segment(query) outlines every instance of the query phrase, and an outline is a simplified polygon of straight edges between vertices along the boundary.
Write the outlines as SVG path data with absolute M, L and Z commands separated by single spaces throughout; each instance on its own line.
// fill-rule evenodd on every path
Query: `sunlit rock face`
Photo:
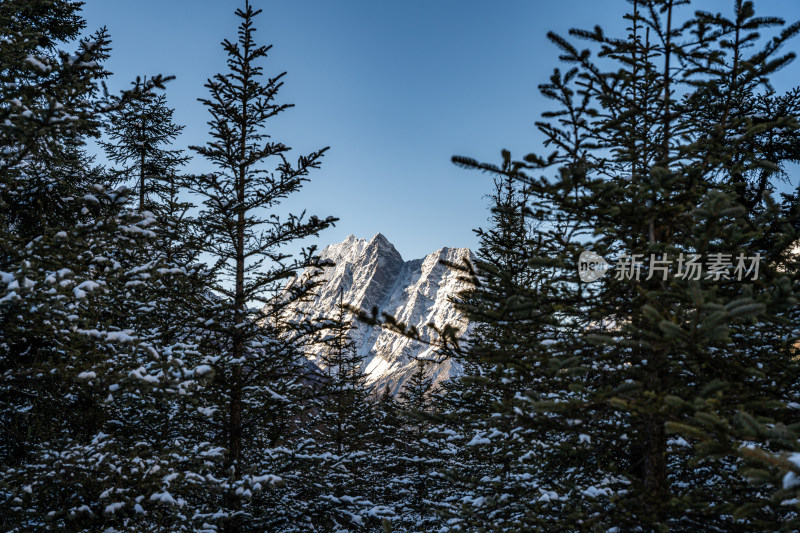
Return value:
M 436 335 L 428 325 L 432 323 L 439 328 L 449 324 L 463 334 L 467 329 L 467 322 L 450 300 L 467 287 L 460 273 L 441 262 L 460 264 L 471 254 L 468 248 L 442 248 L 421 259 L 405 261 L 390 242 L 381 234 L 377 234 L 368 241 L 350 236 L 340 243 L 328 246 L 321 252 L 321 258 L 333 262 L 335 266 L 325 268 L 321 277 L 323 282 L 312 299 L 295 305 L 294 310 L 307 318 L 318 319 L 335 316 L 339 301 L 369 313 L 376 307 L 380 315 L 389 314 L 405 325 L 417 327 L 423 340 L 436 341 Z M 416 368 L 415 358 L 440 360 L 432 347 L 423 342 L 413 341 L 401 335 L 356 321 L 351 335 L 356 343 L 368 381 L 380 393 L 387 385 L 392 393 L 398 393 Z M 457 364 L 449 360 L 428 366 L 437 383 L 461 372 Z M 323 347 L 318 347 L 309 356 L 312 362 L 322 366 L 319 356 Z

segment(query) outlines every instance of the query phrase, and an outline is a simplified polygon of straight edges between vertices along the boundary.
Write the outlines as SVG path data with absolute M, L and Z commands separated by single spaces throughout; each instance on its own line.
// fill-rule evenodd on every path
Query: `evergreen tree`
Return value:
M 147 201 L 148 197 L 154 195 L 161 199 L 168 198 L 174 188 L 174 176 L 176 169 L 183 165 L 188 159 L 181 151 L 168 148 L 184 128 L 172 122 L 173 109 L 167 106 L 165 93 L 157 94 L 152 90 L 146 90 L 147 79 L 138 78 L 134 83 L 134 97 L 125 99 L 112 111 L 106 133 L 109 140 L 101 143 L 107 155 L 112 162 L 124 167 L 114 171 L 115 182 L 134 181 L 138 192 L 138 207 L 140 212 L 153 205 Z M 170 77 L 161 81 L 169 81 Z
M 124 380 L 111 386 L 126 391 L 107 403 L 106 409 L 122 449 L 135 449 L 141 458 L 145 442 L 154 459 L 145 474 L 152 480 L 145 520 L 141 516 L 133 524 L 134 529 L 150 524 L 173 531 L 188 531 L 202 525 L 201 517 L 210 511 L 202 496 L 205 486 L 199 481 L 215 472 L 207 463 L 208 456 L 219 456 L 219 452 L 196 442 L 195 426 L 209 415 L 194 396 L 213 375 L 201 359 L 216 352 L 209 341 L 205 325 L 217 304 L 210 292 L 212 274 L 200 261 L 201 249 L 188 213 L 193 206 L 180 199 L 179 167 L 186 159 L 179 150 L 163 150 L 159 145 L 169 142 L 182 128 L 172 123 L 172 110 L 165 106 L 163 95 L 155 96 L 154 88 L 137 80 L 131 100 L 137 102 L 135 109 L 144 101 L 154 104 L 145 118 L 126 111 L 131 104 L 126 98 L 118 99 L 113 122 L 118 134 L 109 136 L 119 144 L 106 143 L 105 148 L 112 153 L 125 153 L 140 146 L 135 139 L 143 120 L 151 131 L 162 133 L 145 142 L 148 189 L 155 192 L 143 206 L 143 196 L 138 194 L 138 211 L 149 217 L 148 238 L 138 245 L 120 248 L 114 252 L 121 265 L 140 265 L 130 269 L 132 276 L 119 290 L 107 296 L 106 309 L 116 311 L 128 330 L 137 332 L 138 350 L 127 360 L 118 357 L 116 363 L 130 369 Z M 187 367 L 191 361 L 197 368 Z
M 201 409 L 209 413 L 208 423 L 199 435 L 224 451 L 224 458 L 217 472 L 219 500 L 210 500 L 217 511 L 206 518 L 222 520 L 226 531 L 238 531 L 246 527 L 259 529 L 259 518 L 251 512 L 262 504 L 255 492 L 280 479 L 278 471 L 285 466 L 283 453 L 299 406 L 294 394 L 302 388 L 301 351 L 288 339 L 294 333 L 286 321 L 285 307 L 309 289 L 311 284 L 296 283 L 290 291 L 281 291 L 286 280 L 317 261 L 311 248 L 294 260 L 283 252 L 285 245 L 313 235 L 332 224 L 335 219 L 289 215 L 283 220 L 276 209 L 283 200 L 301 188 L 311 170 L 318 167 L 326 148 L 301 157 L 294 166 L 287 159 L 290 148 L 269 138 L 264 128 L 268 121 L 291 106 L 275 102 L 285 73 L 266 79 L 259 62 L 266 57 L 271 47 L 255 44 L 253 20 L 258 13 L 248 2 L 235 12 L 240 22 L 237 42 L 223 41 L 229 72 L 216 75 L 205 84 L 211 95 L 202 101 L 209 110 L 212 141 L 193 149 L 215 166 L 215 172 L 189 177 L 187 185 L 204 200 L 198 221 L 205 233 L 204 250 L 215 258 L 218 280 L 213 289 L 222 296 L 208 321 L 210 348 L 217 354 L 205 359 L 215 372 L 212 384 L 200 392 Z M 250 307 L 257 303 L 265 306 L 260 310 Z M 273 170 L 265 166 L 275 161 Z
M 451 355 L 461 363 L 464 373 L 445 385 L 442 410 L 451 433 L 447 440 L 459 443 L 457 459 L 448 469 L 452 492 L 446 514 L 452 527 L 464 530 L 475 528 L 503 531 L 536 529 L 527 520 L 526 511 L 530 501 L 541 497 L 549 475 L 541 466 L 542 445 L 559 422 L 551 418 L 535 437 L 526 426 L 528 414 L 526 396 L 555 399 L 553 389 L 567 386 L 572 377 L 560 374 L 543 347 L 557 340 L 563 329 L 555 301 L 565 296 L 552 281 L 558 274 L 544 262 L 539 269 L 532 267 L 530 262 L 556 254 L 556 248 L 531 226 L 535 214 L 530 211 L 528 194 L 512 180 L 510 156 L 504 153 L 504 166 L 495 170 L 510 173 L 495 179 L 489 230 L 476 230 L 481 242 L 473 265 L 463 266 L 471 287 L 455 301 L 469 318 L 472 325 L 462 350 L 452 351 Z M 530 305 L 535 297 L 538 305 Z
M 340 294 L 340 301 L 334 316 L 318 324 L 318 340 L 325 348 L 317 363 L 322 369 L 320 385 L 316 391 L 312 412 L 307 422 L 310 438 L 307 453 L 315 466 L 306 470 L 306 478 L 298 480 L 301 495 L 297 499 L 305 502 L 304 517 L 310 523 L 306 526 L 328 531 L 366 531 L 392 512 L 374 499 L 375 474 L 382 456 L 375 440 L 376 423 L 374 402 L 371 397 L 372 393 L 362 369 L 362 361 L 351 335 L 353 325 Z
M 194 386 L 193 371 L 182 364 L 192 336 L 171 328 L 172 339 L 148 322 L 167 299 L 163 291 L 179 284 L 203 287 L 195 266 L 185 270 L 143 250 L 154 250 L 157 222 L 153 214 L 128 211 L 129 191 L 124 187 L 110 189 L 102 185 L 104 174 L 83 151 L 86 138 L 98 137 L 107 113 L 161 84 L 163 78 L 157 76 L 112 102 L 100 92 L 109 40 L 104 31 L 79 42 L 73 54 L 58 49 L 76 38 L 84 26 L 78 2 L 60 1 L 4 2 L 0 6 L 0 53 L 2 57 L 0 99 L 0 145 L 5 156 L 0 167 L 0 233 L 2 285 L 0 289 L 0 390 L 2 437 L 0 442 L 1 522 L 5 530 L 132 531 L 162 527 L 175 531 L 186 530 L 194 518 L 180 515 L 185 502 L 168 491 L 199 470 L 187 441 L 173 439 L 176 398 L 183 398 Z
M 0 151 L 4 155 L 0 167 L 0 269 L 3 283 L 0 295 L 0 351 L 2 439 L 0 456 L 4 529 L 43 527 L 46 522 L 62 527 L 72 504 L 83 496 L 54 475 L 60 469 L 69 480 L 77 461 L 72 453 L 88 442 L 103 417 L 97 396 L 85 393 L 85 388 L 76 378 L 106 347 L 86 333 L 98 316 L 98 309 L 85 305 L 88 291 L 105 283 L 105 267 L 97 257 L 115 231 L 115 223 L 98 230 L 97 224 L 105 217 L 92 211 L 94 206 L 113 204 L 113 198 L 87 187 L 98 174 L 84 170 L 92 165 L 81 149 L 84 137 L 97 134 L 101 104 L 97 97 L 99 80 L 106 75 L 101 63 L 106 56 L 108 40 L 103 31 L 78 43 L 75 55 L 60 51 L 57 47 L 76 39 L 83 26 L 77 2 L 57 2 L 4 2 L 0 7 L 0 78 Z
M 442 443 L 437 432 L 438 423 L 431 418 L 434 411 L 434 401 L 433 378 L 430 368 L 437 363 L 420 359 L 415 370 L 398 395 L 399 405 L 400 427 L 397 433 L 393 461 L 399 471 L 393 480 L 392 494 L 398 516 L 395 522 L 401 531 L 429 531 L 438 529 L 441 525 L 433 502 L 437 499 L 442 482 L 437 471 L 443 467 Z
M 522 308 L 552 311 L 553 333 L 505 350 L 508 360 L 528 351 L 541 361 L 545 381 L 535 380 L 521 395 L 526 405 L 519 407 L 523 446 L 538 454 L 536 488 L 543 497 L 527 500 L 519 520 L 526 528 L 554 530 L 658 530 L 698 528 L 745 531 L 779 530 L 797 519 L 782 497 L 750 481 L 784 474 L 789 465 L 779 457 L 797 448 L 795 400 L 798 395 L 795 327 L 797 273 L 786 268 L 788 253 L 797 236 L 796 209 L 781 208 L 770 193 L 786 162 L 796 158 L 796 92 L 775 96 L 764 82 L 794 54 L 779 55 L 780 46 L 800 30 L 794 23 L 768 41 L 760 41 L 759 30 L 782 23 L 780 19 L 755 16 L 752 2 L 735 1 L 733 18 L 701 12 L 682 17 L 680 0 L 633 0 L 627 38 L 608 37 L 600 28 L 570 33 L 597 46 L 599 60 L 560 36 L 550 35 L 571 68 L 555 72 L 541 92 L 561 107 L 537 123 L 553 153 L 546 158 L 532 154 L 517 162 L 506 156 L 500 167 L 457 157 L 456 163 L 524 182 L 544 246 L 527 263 L 548 277 L 538 289 L 517 303 Z M 591 286 L 576 276 L 578 257 L 584 249 L 618 259 L 616 270 Z M 738 257 L 748 266 L 760 258 L 759 276 L 741 274 Z M 697 277 L 686 269 L 692 256 L 702 256 L 703 270 Z M 494 519 L 489 515 L 470 527 L 491 529 Z M 551 179 L 534 176 L 555 169 Z M 515 407 L 504 399 L 501 412 Z
M 99 81 L 108 75 L 101 63 L 107 58 L 109 39 L 104 30 L 80 41 L 74 54 L 58 49 L 61 45 L 76 39 L 85 25 L 79 14 L 80 6 L 77 2 L 36 0 L 31 2 L 9 1 L 0 6 L 0 19 L 4 40 L 0 49 L 0 76 L 2 96 L 0 138 L 3 157 L 0 167 L 3 223 L 7 230 L 23 239 L 40 234 L 44 227 L 76 222 L 76 210 L 67 203 L 69 198 L 85 194 L 85 188 L 95 183 L 93 173 L 85 171 L 93 165 L 82 149 L 85 137 L 97 136 L 103 102 L 97 98 Z M 3 242 L 13 243 L 15 239 L 10 235 Z

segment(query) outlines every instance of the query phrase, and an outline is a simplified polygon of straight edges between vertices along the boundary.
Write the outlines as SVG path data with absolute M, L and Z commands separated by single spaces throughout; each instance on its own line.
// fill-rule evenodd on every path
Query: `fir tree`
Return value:
M 174 189 L 175 171 L 189 159 L 178 150 L 168 148 L 184 128 L 173 123 L 172 118 L 174 111 L 166 105 L 166 96 L 146 89 L 147 79 L 138 78 L 134 83 L 134 97 L 126 99 L 117 106 L 111 114 L 106 132 L 108 139 L 102 145 L 109 159 L 114 163 L 123 167 L 114 171 L 115 182 L 134 182 L 138 193 L 138 207 L 140 212 L 153 205 L 147 201 L 150 196 L 166 199 Z M 162 82 L 167 82 L 170 78 L 162 78 Z
M 199 220 L 206 235 L 204 250 L 216 258 L 217 283 L 213 289 L 222 296 L 209 320 L 210 342 L 217 355 L 206 359 L 215 372 L 213 384 L 202 393 L 201 407 L 211 414 L 204 436 L 226 452 L 217 475 L 222 482 L 218 516 L 222 518 L 226 531 L 237 531 L 246 526 L 259 528 L 248 501 L 256 487 L 260 489 L 279 479 L 278 455 L 288 437 L 298 407 L 293 393 L 301 388 L 302 366 L 298 347 L 286 338 L 292 335 L 283 310 L 310 286 L 296 283 L 292 290 L 282 292 L 286 280 L 316 261 L 312 250 L 306 250 L 301 257 L 292 259 L 282 251 L 285 245 L 316 234 L 333 223 L 334 219 L 290 215 L 282 220 L 276 209 L 283 200 L 301 188 L 311 170 L 318 167 L 326 148 L 300 157 L 294 166 L 287 159 L 290 148 L 269 138 L 265 127 L 268 121 L 291 106 L 275 102 L 285 73 L 267 79 L 258 63 L 266 57 L 271 47 L 255 44 L 253 20 L 258 13 L 248 2 L 235 12 L 240 22 L 237 42 L 223 41 L 229 72 L 215 76 L 205 84 L 211 95 L 202 101 L 211 114 L 211 142 L 194 150 L 214 165 L 216 171 L 189 178 L 188 187 L 204 199 Z M 264 305 L 261 311 L 253 308 L 254 303 Z
M 442 466 L 443 458 L 439 436 L 436 432 L 437 424 L 430 417 L 434 410 L 434 401 L 433 378 L 430 368 L 437 363 L 420 359 L 414 372 L 398 395 L 401 426 L 397 432 L 394 458 L 399 472 L 395 476 L 393 491 L 398 517 L 395 522 L 402 531 L 428 531 L 437 529 L 440 525 L 433 502 L 439 495 L 438 491 L 442 484 L 437 472 Z
M 530 502 L 520 519 L 526 527 L 553 530 L 666 529 L 777 530 L 796 515 L 751 480 L 786 473 L 779 454 L 797 449 L 796 414 L 790 407 L 797 398 L 796 334 L 790 319 L 796 306 L 796 275 L 785 268 L 788 250 L 796 239 L 796 212 L 781 208 L 770 193 L 774 180 L 794 156 L 797 104 L 793 93 L 778 97 L 763 85 L 770 75 L 793 58 L 793 54 L 779 55 L 779 47 L 800 30 L 793 24 L 768 41 L 759 41 L 758 30 L 783 23 L 780 19 L 755 16 L 752 2 L 735 1 L 733 18 L 698 12 L 679 23 L 681 1 L 633 1 L 627 38 L 612 38 L 599 29 L 570 32 L 598 48 L 598 60 L 560 36 L 550 35 L 571 67 L 564 73 L 557 70 L 541 91 L 561 107 L 537 123 L 554 153 L 546 158 L 532 154 L 498 167 L 459 157 L 455 162 L 524 182 L 547 252 L 530 258 L 529 265 L 549 274 L 547 283 L 519 304 L 530 309 L 549 309 L 558 320 L 555 336 L 526 344 L 548 366 L 546 387 L 528 387 L 521 419 L 526 446 L 540 451 L 538 485 L 544 497 Z M 586 249 L 627 262 L 592 286 L 579 282 L 577 258 Z M 736 278 L 736 257 L 761 259 L 760 276 Z M 701 254 L 705 261 L 701 278 L 685 274 L 688 254 Z M 721 275 L 707 270 L 714 257 L 723 262 Z M 670 272 L 658 267 L 670 259 L 677 261 Z M 553 168 L 552 179 L 534 177 Z M 772 112 L 763 115 L 755 110 L 765 104 Z M 488 517 L 478 527 L 490 527 Z
M 93 166 L 83 149 L 85 137 L 98 136 L 101 112 L 107 103 L 98 98 L 99 82 L 108 74 L 102 65 L 108 54 L 109 37 L 104 30 L 79 42 L 73 55 L 58 47 L 76 39 L 85 25 L 80 16 L 80 6 L 77 2 L 36 0 L 31 2 L 9 1 L 0 6 L 0 18 L 4 39 L 0 47 L 2 94 L 0 141 L 3 157 L 0 167 L 3 225 L 22 239 L 41 234 L 45 227 L 77 222 L 76 210 L 67 203 L 69 198 L 86 194 L 85 188 L 95 183 L 96 174 L 85 171 Z
M 221 455 L 207 445 L 197 443 L 195 427 L 202 424 L 209 414 L 195 398 L 213 375 L 201 359 L 216 352 L 208 338 L 206 324 L 217 303 L 211 293 L 212 274 L 201 262 L 201 249 L 188 213 L 193 206 L 180 198 L 179 167 L 186 159 L 179 150 L 162 150 L 159 146 L 183 128 L 172 123 L 172 110 L 166 107 L 162 95 L 155 96 L 153 87 L 137 80 L 132 99 L 138 107 L 143 100 L 156 106 L 145 120 L 150 132 L 161 132 L 164 137 L 154 136 L 144 164 L 152 171 L 146 176 L 154 193 L 143 206 L 143 195 L 138 195 L 138 210 L 149 219 L 148 238 L 137 246 L 121 247 L 114 253 L 122 265 L 141 265 L 130 269 L 133 278 L 107 297 L 106 309 L 119 313 L 126 328 L 137 333 L 138 350 L 127 359 L 117 358 L 116 363 L 130 369 L 126 378 L 110 386 L 125 391 L 105 405 L 122 448 L 136 449 L 140 462 L 146 445 L 153 458 L 145 474 L 153 483 L 146 505 L 133 506 L 136 514 L 147 514 L 147 521 L 140 517 L 133 527 L 142 527 L 147 523 L 177 531 L 194 529 L 208 512 L 208 503 L 203 499 L 204 484 L 197 481 L 214 472 L 206 459 Z M 111 153 L 123 153 L 138 144 L 125 134 L 126 127 L 138 132 L 139 116 L 125 112 L 129 100 L 122 98 L 114 116 L 118 135 L 110 137 L 120 145 L 106 144 L 105 148 Z
M 375 431 L 375 409 L 371 390 L 362 369 L 362 361 L 351 335 L 353 324 L 341 296 L 335 315 L 319 324 L 319 341 L 325 348 L 317 362 L 322 369 L 320 385 L 316 392 L 313 413 L 308 422 L 312 446 L 308 451 L 316 464 L 315 468 L 307 472 L 312 477 L 302 482 L 308 507 L 305 512 L 313 526 L 325 530 L 344 530 L 353 531 L 366 530 L 392 512 L 374 499 L 375 470 L 382 456 L 376 446 Z
M 5 2 L 0 6 L 1 60 L 0 117 L 0 150 L 4 156 L 0 165 L 0 268 L 3 284 L 0 299 L 0 360 L 3 438 L 0 445 L 3 485 L 3 528 L 37 529 L 47 523 L 65 528 L 84 494 L 69 489 L 54 473 L 60 471 L 55 459 L 61 455 L 60 469 L 68 480 L 80 470 L 76 464 L 84 458 L 73 453 L 87 444 L 104 419 L 100 402 L 77 377 L 109 348 L 86 332 L 92 329 L 97 332 L 98 307 L 87 305 L 87 294 L 107 281 L 107 268 L 97 256 L 118 233 L 113 218 L 115 196 L 88 187 L 97 175 L 81 147 L 86 136 L 96 135 L 103 104 L 97 97 L 109 40 L 103 31 L 78 43 L 74 55 L 57 48 L 76 39 L 83 27 L 77 2 Z M 111 222 L 103 230 L 98 227 L 110 213 Z M 100 215 L 94 208 L 99 206 L 111 209 Z
M 174 531 L 186 530 L 197 517 L 181 515 L 185 500 L 168 492 L 202 470 L 185 440 L 175 439 L 175 407 L 194 387 L 194 370 L 184 367 L 185 352 L 191 352 L 192 332 L 176 327 L 167 334 L 149 321 L 159 312 L 168 312 L 164 288 L 192 285 L 195 293 L 203 294 L 199 269 L 144 252 L 156 248 L 156 218 L 151 214 L 128 211 L 129 192 L 124 186 L 113 190 L 103 185 L 104 175 L 84 152 L 85 139 L 98 136 L 108 112 L 162 83 L 157 76 L 112 102 L 100 90 L 109 40 L 104 31 L 79 42 L 73 54 L 58 49 L 76 38 L 83 27 L 78 1 L 4 2 L 0 7 L 2 74 L 0 142 L 5 155 L 0 170 L 1 235 L 0 362 L 2 369 L 2 441 L 0 445 L 2 524 L 8 530 L 50 529 L 76 531 L 136 531 L 166 527 Z
M 531 266 L 530 262 L 557 252 L 531 225 L 535 214 L 530 211 L 528 194 L 512 179 L 510 155 L 505 152 L 503 169 L 510 174 L 495 179 L 489 230 L 476 230 L 481 242 L 473 265 L 461 266 L 472 286 L 455 302 L 471 320 L 470 331 L 462 350 L 450 354 L 461 363 L 464 373 L 445 385 L 442 410 L 453 437 L 460 443 L 457 459 L 447 470 L 454 494 L 446 513 L 452 525 L 465 530 L 491 526 L 498 531 L 531 529 L 525 517 L 528 502 L 540 498 L 548 475 L 540 466 L 541 443 L 547 440 L 546 434 L 558 426 L 558 420 L 549 420 L 550 428 L 543 427 L 532 443 L 531 432 L 525 427 L 528 414 L 525 395 L 554 398 L 553 389 L 567 385 L 572 376 L 560 375 L 543 346 L 556 341 L 562 329 L 554 302 L 561 294 L 557 284 L 550 283 L 557 273 L 545 263 L 538 269 Z M 530 305 L 535 297 L 539 305 Z

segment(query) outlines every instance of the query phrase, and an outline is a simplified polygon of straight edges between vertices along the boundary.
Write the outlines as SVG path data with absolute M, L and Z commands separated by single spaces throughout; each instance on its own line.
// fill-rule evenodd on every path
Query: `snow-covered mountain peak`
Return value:
M 321 253 L 321 258 L 335 264 L 323 270 L 322 283 L 313 299 L 296 305 L 295 310 L 304 316 L 315 319 L 334 316 L 341 295 L 345 302 L 370 314 L 375 308 L 381 314 L 385 313 L 410 326 L 415 326 L 421 334 L 423 342 L 413 341 L 397 334 L 358 322 L 352 335 L 357 344 L 369 382 L 382 389 L 387 384 L 396 394 L 415 369 L 416 358 L 436 359 L 435 350 L 425 342 L 435 340 L 435 333 L 429 326 L 430 322 L 440 328 L 449 323 L 463 332 L 467 327 L 466 319 L 454 307 L 450 299 L 466 287 L 458 272 L 441 262 L 460 263 L 472 253 L 466 248 L 442 248 L 421 259 L 405 261 L 388 239 L 378 232 L 369 241 L 350 235 L 342 242 L 326 246 Z M 454 363 L 446 361 L 431 368 L 431 372 L 439 382 L 460 370 Z M 310 355 L 311 360 L 319 364 L 319 349 Z
M 396 251 L 392 243 L 381 233 L 376 233 L 369 241 L 369 245 L 378 247 L 387 248 Z

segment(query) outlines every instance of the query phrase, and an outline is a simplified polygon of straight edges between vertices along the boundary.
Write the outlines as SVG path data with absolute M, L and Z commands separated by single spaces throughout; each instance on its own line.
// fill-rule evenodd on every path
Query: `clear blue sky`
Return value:
M 490 177 L 455 167 L 449 160 L 455 153 L 497 163 L 502 147 L 519 156 L 540 149 L 540 138 L 533 124 L 548 106 L 536 90 L 557 64 L 557 50 L 545 38 L 550 29 L 564 34 L 571 27 L 589 28 L 599 23 L 608 32 L 624 28 L 625 0 L 407 0 L 400 2 L 368 0 L 252 0 L 255 7 L 265 10 L 256 20 L 258 42 L 274 44 L 270 57 L 263 65 L 268 75 L 288 71 L 279 100 L 297 105 L 272 121 L 273 137 L 294 148 L 297 154 L 330 145 L 332 149 L 303 191 L 288 204 L 295 212 L 306 207 L 311 214 L 339 216 L 338 226 L 322 234 L 319 245 L 340 241 L 350 233 L 367 238 L 380 231 L 392 241 L 405 259 L 419 258 L 443 246 L 476 246 L 472 229 L 486 224 L 488 209 L 484 196 L 490 189 Z M 225 70 L 225 57 L 219 43 L 225 38 L 235 39 L 237 22 L 234 12 L 245 0 L 87 0 L 83 11 L 90 31 L 107 25 L 114 43 L 108 67 L 114 74 L 108 85 L 115 91 L 126 87 L 137 75 L 172 74 L 178 78 L 168 85 L 167 95 L 178 123 L 186 126 L 178 147 L 207 142 L 207 111 L 196 99 L 206 96 L 205 79 Z M 755 4 L 761 14 L 779 15 L 791 22 L 800 18 L 800 3 L 796 0 L 763 0 Z M 787 89 L 800 81 L 800 61 L 781 72 L 777 88 Z M 729 13 L 734 0 L 704 0 L 696 6 Z M 204 161 L 193 161 L 191 170 L 211 170 Z

